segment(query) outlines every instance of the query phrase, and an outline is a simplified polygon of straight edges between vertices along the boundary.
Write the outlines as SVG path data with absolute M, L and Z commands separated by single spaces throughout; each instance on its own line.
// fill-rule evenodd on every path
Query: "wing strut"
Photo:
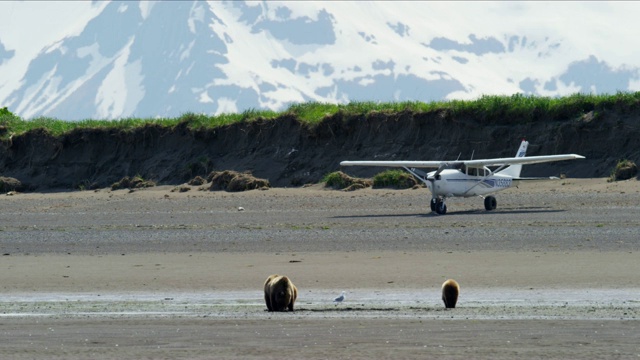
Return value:
M 489 173 L 480 179 L 479 180 L 478 182 L 465 191 L 465 195 L 470 191 L 479 185 L 487 178 L 491 176 L 509 165 L 503 164 L 494 171 L 489 170 Z

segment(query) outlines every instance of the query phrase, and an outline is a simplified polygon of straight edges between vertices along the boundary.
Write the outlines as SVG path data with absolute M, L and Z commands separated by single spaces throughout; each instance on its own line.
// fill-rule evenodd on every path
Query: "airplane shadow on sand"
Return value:
M 335 216 L 331 217 L 336 219 L 345 218 L 372 218 L 395 217 L 438 217 L 443 216 L 466 215 L 481 215 L 504 214 L 524 214 L 547 213 L 556 213 L 565 212 L 566 210 L 551 209 L 542 207 L 528 207 L 526 208 L 520 208 L 496 210 L 488 211 L 480 209 L 457 211 L 449 211 L 444 215 L 440 215 L 433 212 L 426 212 L 403 214 L 390 214 L 368 215 L 357 215 Z
M 480 215 L 503 214 L 523 214 L 546 213 L 558 213 L 567 211 L 562 209 L 552 209 L 540 207 L 530 207 L 528 208 L 515 208 L 511 209 L 507 208 L 499 210 L 495 210 L 489 211 L 478 209 L 473 210 L 455 211 L 448 212 L 444 216 L 449 215 Z M 431 213 L 427 215 L 434 216 L 442 216 L 435 213 Z

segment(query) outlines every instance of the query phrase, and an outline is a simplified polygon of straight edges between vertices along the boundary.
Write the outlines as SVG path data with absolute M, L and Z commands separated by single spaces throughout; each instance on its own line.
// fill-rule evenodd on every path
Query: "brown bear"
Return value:
M 294 303 L 297 298 L 298 290 L 288 277 L 275 274 L 268 277 L 264 285 L 264 291 L 265 301 L 269 312 L 270 311 L 286 311 L 287 309 L 290 311 L 294 311 Z
M 446 308 L 455 308 L 456 304 L 459 294 L 460 289 L 459 285 L 456 281 L 452 279 L 448 279 L 443 283 L 442 288 L 442 299 L 444 303 Z

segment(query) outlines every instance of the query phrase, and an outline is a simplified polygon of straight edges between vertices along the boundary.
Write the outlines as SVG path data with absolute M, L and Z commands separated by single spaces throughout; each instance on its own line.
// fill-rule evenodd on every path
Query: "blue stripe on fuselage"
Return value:
M 451 181 L 456 183 L 465 182 L 477 183 L 477 182 L 481 181 L 481 184 L 478 186 L 482 186 L 486 188 L 496 188 L 494 187 L 507 188 L 512 185 L 512 179 L 506 179 L 500 178 L 498 179 L 483 179 L 485 180 L 477 179 L 446 179 L 447 182 Z
M 476 183 L 480 181 L 482 181 L 482 183 L 478 186 L 481 186 L 489 188 L 495 187 L 495 181 L 492 179 L 487 179 L 483 180 L 479 179 L 446 179 L 446 181 L 457 182 L 457 183 L 462 182 L 469 182 Z

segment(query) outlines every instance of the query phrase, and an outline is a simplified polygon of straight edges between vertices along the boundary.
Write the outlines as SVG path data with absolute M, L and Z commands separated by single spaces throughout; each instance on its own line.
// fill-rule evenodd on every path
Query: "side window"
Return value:
M 471 167 L 467 168 L 467 174 L 471 176 L 478 176 L 482 177 L 490 175 L 490 172 L 485 168 L 474 168 Z

